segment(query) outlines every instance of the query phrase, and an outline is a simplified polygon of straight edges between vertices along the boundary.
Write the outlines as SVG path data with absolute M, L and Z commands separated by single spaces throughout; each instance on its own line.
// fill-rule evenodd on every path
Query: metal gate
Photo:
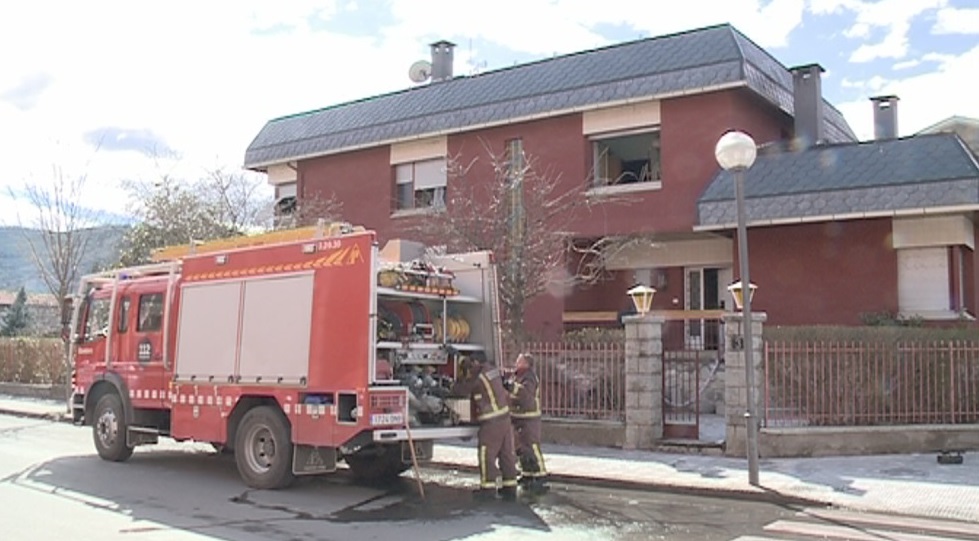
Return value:
M 662 391 L 663 439 L 698 440 L 700 435 L 701 394 L 712 379 L 723 357 L 724 344 L 722 322 L 717 311 L 700 311 L 696 314 L 686 311 L 683 318 L 669 319 L 665 322 L 663 332 L 663 376 Z M 695 324 L 702 330 L 697 340 L 690 340 L 688 329 Z M 703 315 L 703 318 L 690 318 L 691 315 Z

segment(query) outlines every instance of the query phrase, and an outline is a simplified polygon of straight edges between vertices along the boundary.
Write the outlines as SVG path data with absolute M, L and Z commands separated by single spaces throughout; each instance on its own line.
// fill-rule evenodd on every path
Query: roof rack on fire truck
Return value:
M 365 231 L 364 226 L 355 226 L 345 222 L 332 222 L 328 223 L 320 219 L 317 225 L 299 228 L 278 230 L 254 235 L 243 235 L 205 241 L 197 241 L 186 244 L 166 247 L 154 250 L 150 259 L 155 262 L 164 262 L 176 260 L 186 256 L 211 253 L 256 246 L 278 244 L 304 240 L 309 240 L 337 236 Z
M 174 261 L 154 263 L 139 266 L 106 270 L 90 274 L 84 277 L 84 281 L 91 285 L 99 286 L 112 283 L 123 280 L 173 274 L 176 270 Z

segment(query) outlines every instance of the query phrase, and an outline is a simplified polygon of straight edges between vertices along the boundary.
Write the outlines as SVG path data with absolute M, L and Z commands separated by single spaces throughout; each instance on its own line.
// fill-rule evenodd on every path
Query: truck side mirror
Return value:
M 71 296 L 67 296 L 62 300 L 61 309 L 61 323 L 63 327 L 68 327 L 71 323 L 73 307 L 74 300 Z
M 63 342 L 67 343 L 69 340 L 76 341 L 72 335 L 71 323 L 73 307 L 73 299 L 71 296 L 67 296 L 62 299 L 61 308 L 61 338 Z

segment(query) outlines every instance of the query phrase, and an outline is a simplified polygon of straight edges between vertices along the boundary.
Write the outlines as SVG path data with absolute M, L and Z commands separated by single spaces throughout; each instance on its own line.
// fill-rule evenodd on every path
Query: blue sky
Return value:
M 860 138 L 872 137 L 871 95 L 898 94 L 899 133 L 906 136 L 952 115 L 979 118 L 974 78 L 979 67 L 979 0 L 685 0 L 681 2 L 630 0 L 498 0 L 491 2 L 433 0 L 339 1 L 301 0 L 214 2 L 179 0 L 152 3 L 127 0 L 38 1 L 0 5 L 0 20 L 6 22 L 0 47 L 0 144 L 5 150 L 7 171 L 0 183 L 0 223 L 16 223 L 17 205 L 8 197 L 8 187 L 48 182 L 55 164 L 68 175 L 88 175 L 87 205 L 123 215 L 130 206 L 119 184 L 126 179 L 151 180 L 165 173 L 194 179 L 213 168 L 238 169 L 247 145 L 267 119 L 409 87 L 408 68 L 414 61 L 429 58 L 428 44 L 440 38 L 456 42 L 455 74 L 463 75 L 621 42 L 729 22 L 788 66 L 818 62 L 825 68 L 823 94 L 842 111 Z

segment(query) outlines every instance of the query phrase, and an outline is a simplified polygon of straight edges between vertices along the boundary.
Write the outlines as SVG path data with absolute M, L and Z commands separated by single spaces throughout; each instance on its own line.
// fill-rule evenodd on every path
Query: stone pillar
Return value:
M 748 410 L 746 368 L 746 352 L 749 348 L 743 346 L 742 328 L 743 320 L 742 313 L 727 313 L 723 316 L 725 331 L 725 419 L 726 424 L 725 455 L 744 457 L 747 451 L 747 428 L 745 415 Z M 754 390 L 755 412 L 758 417 L 754 422 L 761 423 L 764 387 L 763 357 L 764 353 L 762 337 L 763 325 L 767 318 L 766 313 L 752 313 L 753 322 L 752 333 L 754 346 L 751 350 L 751 361 L 754 365 Z
M 634 315 L 624 317 L 625 333 L 625 358 L 626 420 L 625 424 L 626 434 L 624 447 L 628 449 L 652 449 L 663 437 L 663 422 L 662 401 L 663 355 L 662 332 L 665 319 L 661 316 L 644 316 Z

